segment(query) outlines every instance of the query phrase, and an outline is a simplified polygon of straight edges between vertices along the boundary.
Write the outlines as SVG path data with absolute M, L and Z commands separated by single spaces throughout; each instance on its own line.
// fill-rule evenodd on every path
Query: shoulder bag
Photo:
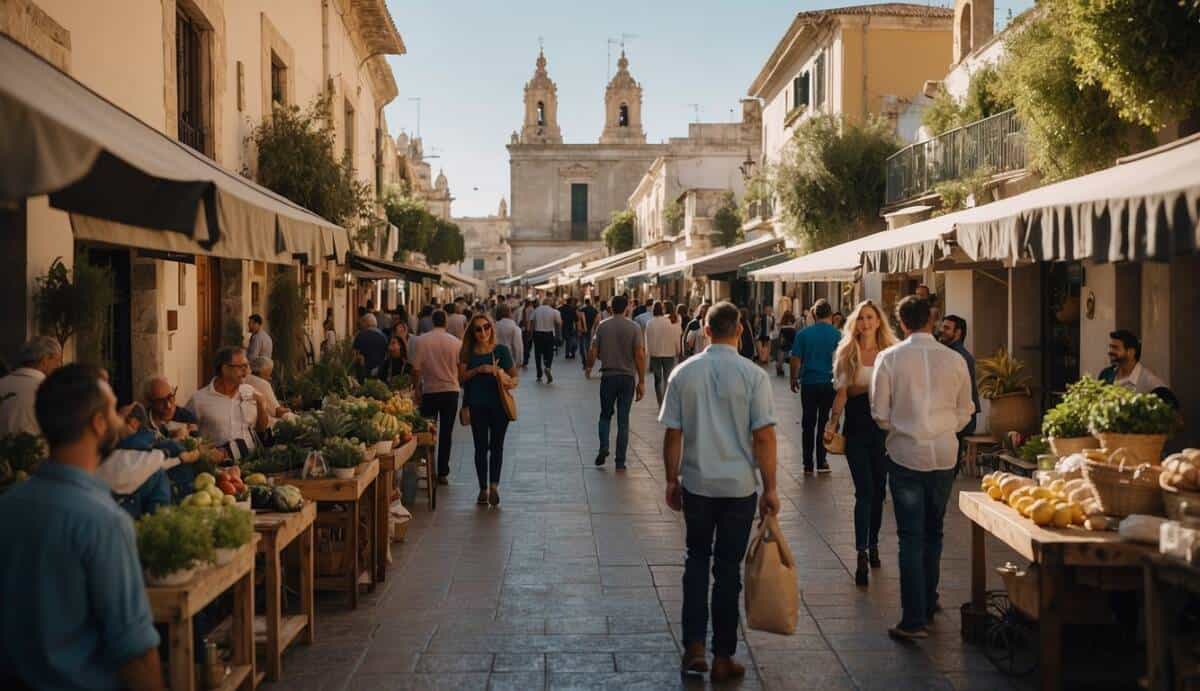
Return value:
M 506 372 L 500 369 L 497 364 L 494 351 L 493 349 L 492 359 L 492 363 L 495 370 L 495 379 L 502 407 L 509 421 L 517 421 L 518 413 L 515 398 L 510 389 L 505 385 L 509 378 Z

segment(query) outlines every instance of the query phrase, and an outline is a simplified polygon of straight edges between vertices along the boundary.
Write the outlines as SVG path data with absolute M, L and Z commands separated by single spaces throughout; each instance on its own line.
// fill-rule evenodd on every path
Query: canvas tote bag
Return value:
M 749 546 L 745 563 L 744 592 L 747 625 L 753 629 L 791 636 L 797 626 L 800 607 L 800 595 L 793 556 L 780 529 L 777 518 L 772 514 L 762 518 Z
M 495 377 L 501 404 L 509 421 L 516 421 L 518 415 L 516 402 L 511 390 L 504 385 L 509 379 L 508 374 L 499 369 L 494 353 L 493 354 L 493 367 L 498 368 Z

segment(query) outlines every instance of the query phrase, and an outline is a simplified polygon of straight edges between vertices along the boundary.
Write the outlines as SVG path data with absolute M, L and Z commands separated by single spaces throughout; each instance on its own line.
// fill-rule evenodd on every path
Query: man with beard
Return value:
M 155 629 L 139 562 L 133 521 L 112 499 L 108 487 L 94 476 L 102 460 L 113 448 L 124 427 L 116 411 L 116 397 L 96 367 L 73 364 L 52 372 L 38 388 L 35 405 L 37 420 L 49 446 L 49 454 L 28 479 L 0 496 L 0 588 L 6 595 L 0 613 L 0 688 L 111 688 L 162 689 L 162 675 L 157 650 L 160 639 Z

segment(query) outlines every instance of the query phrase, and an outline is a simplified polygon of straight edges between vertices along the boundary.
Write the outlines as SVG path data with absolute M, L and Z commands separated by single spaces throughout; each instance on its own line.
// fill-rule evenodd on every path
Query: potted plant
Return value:
M 250 542 L 253 532 L 252 512 L 236 506 L 224 506 L 219 508 L 208 510 L 210 527 L 212 532 L 215 555 L 215 564 L 220 566 L 230 563 L 238 549 Z
M 385 454 L 390 451 L 393 437 L 387 434 L 380 424 L 372 420 L 361 421 L 356 425 L 354 436 L 366 445 L 368 458 L 372 458 L 379 454 Z
M 322 456 L 333 472 L 335 476 L 341 479 L 353 479 L 357 466 L 364 460 L 364 450 L 360 442 L 356 439 L 348 439 L 340 437 L 334 437 L 326 440 L 321 449 Z
M 1123 448 L 1137 456 L 1141 462 L 1158 465 L 1168 436 L 1176 421 L 1174 410 L 1155 394 L 1139 394 L 1119 386 L 1109 386 L 1092 407 L 1089 417 L 1089 426 L 1092 433 L 1100 440 L 1102 448 L 1110 452 Z
M 1106 385 L 1095 378 L 1085 377 L 1069 386 L 1067 392 L 1059 404 L 1046 412 L 1042 422 L 1042 433 L 1048 440 L 1053 453 L 1061 458 L 1087 449 L 1098 448 L 1099 442 L 1091 435 L 1089 427 L 1089 418 L 1092 407 L 1103 393 Z
M 1001 348 L 993 357 L 978 360 L 977 365 L 979 395 L 989 400 L 991 405 L 988 416 L 989 431 L 998 439 L 1010 431 L 1017 431 L 1027 435 L 1037 428 L 1037 409 L 1034 403 L 1029 385 L 1030 378 L 1025 372 L 1025 365 Z
M 137 523 L 137 540 L 139 557 L 149 585 L 168 586 L 180 585 L 191 580 L 198 565 L 212 561 L 214 557 L 213 533 L 204 520 L 193 511 L 174 507 L 165 507 L 152 514 L 143 516 Z
M 47 450 L 40 437 L 27 433 L 18 433 L 0 437 L 0 488 L 6 487 L 10 484 L 27 479 L 29 475 L 47 455 Z

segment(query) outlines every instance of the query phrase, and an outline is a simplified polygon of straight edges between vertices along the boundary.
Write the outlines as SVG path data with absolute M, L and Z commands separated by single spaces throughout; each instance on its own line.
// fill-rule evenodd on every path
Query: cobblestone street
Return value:
M 342 598 L 328 598 L 318 616 L 316 645 L 297 648 L 285 658 L 286 681 L 272 688 L 303 689 L 664 689 L 682 686 L 678 672 L 683 534 L 681 517 L 667 508 L 662 496 L 661 438 L 652 393 L 634 407 L 629 472 L 594 468 L 599 381 L 585 381 L 575 361 L 558 360 L 554 385 L 535 384 L 531 368 L 518 391 L 521 418 L 509 429 L 499 510 L 477 508 L 471 441 L 465 428 L 456 428 L 451 484 L 441 489 L 436 513 L 419 498 L 407 541 L 392 546 L 396 561 L 385 583 L 354 612 L 345 611 Z M 852 485 L 842 457 L 831 458 L 832 477 L 805 478 L 801 472 L 798 404 L 782 378 L 773 378 L 780 424 L 781 523 L 797 557 L 805 607 L 795 636 L 786 637 L 745 630 L 737 655 L 748 664 L 748 678 L 735 688 L 801 689 L 1013 689 L 978 650 L 966 647 L 960 640 L 958 605 L 969 598 L 969 527 L 952 500 L 948 511 L 941 594 L 946 611 L 936 619 L 931 638 L 914 647 L 889 640 L 885 629 L 899 620 L 899 591 L 894 524 L 889 503 L 885 511 L 881 569 L 874 571 L 868 590 L 853 585 Z M 992 563 L 1012 558 L 993 541 L 988 544 Z M 706 682 L 694 680 L 686 688 L 702 688 Z

